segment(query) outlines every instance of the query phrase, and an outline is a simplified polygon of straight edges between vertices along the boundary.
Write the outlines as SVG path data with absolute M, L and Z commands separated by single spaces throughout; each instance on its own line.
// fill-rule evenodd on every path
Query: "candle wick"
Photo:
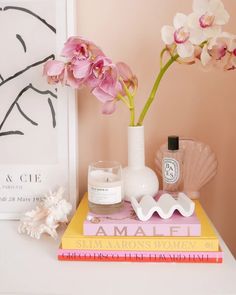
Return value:
M 106 181 L 109 182 L 109 178 L 107 178 Z

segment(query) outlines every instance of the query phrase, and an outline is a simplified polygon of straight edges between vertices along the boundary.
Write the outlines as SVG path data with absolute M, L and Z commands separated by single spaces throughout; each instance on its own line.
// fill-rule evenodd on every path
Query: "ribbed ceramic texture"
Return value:
M 138 199 L 145 195 L 154 196 L 158 192 L 159 186 L 159 182 L 155 172 L 151 169 L 145 165 L 144 136 L 144 126 L 139 126 L 137 127 L 128 127 L 128 166 L 123 169 L 124 191 L 125 196 L 125 200 L 130 201 L 131 197 L 137 198 Z
M 180 148 L 183 149 L 184 153 L 183 173 L 184 191 L 192 198 L 198 197 L 200 189 L 212 179 L 216 175 L 217 171 L 217 159 L 215 154 L 208 145 L 199 141 L 188 139 L 180 139 Z M 159 175 L 162 175 L 162 160 L 164 151 L 167 147 L 167 143 L 164 143 L 157 152 L 155 158 L 156 169 Z
M 145 165 L 145 155 L 144 136 L 144 126 L 130 127 L 129 125 L 128 130 L 128 165 L 130 168 L 139 169 L 143 168 Z

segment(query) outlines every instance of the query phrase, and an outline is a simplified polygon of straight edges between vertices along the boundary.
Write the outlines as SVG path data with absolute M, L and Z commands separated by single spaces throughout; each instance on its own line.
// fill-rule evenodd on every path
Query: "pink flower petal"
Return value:
M 80 44 L 81 43 L 80 39 L 79 39 L 75 37 L 70 37 L 66 42 L 64 45 L 63 50 L 62 48 L 61 56 L 68 57 L 72 57 L 74 55 L 74 51 L 76 47 L 76 45 Z
M 229 22 L 230 17 L 228 13 L 224 8 L 223 10 L 217 11 L 215 14 L 215 19 L 214 23 L 217 25 L 224 25 Z
M 228 60 L 224 68 L 226 70 L 235 70 L 236 68 L 236 57 L 233 53 Z
M 113 101 L 109 101 L 103 104 L 102 109 L 102 113 L 108 115 L 113 114 L 116 109 L 116 102 L 114 99 Z
M 80 79 L 84 79 L 88 78 L 89 74 L 90 76 L 91 70 L 91 63 L 86 60 L 84 61 L 82 61 L 73 67 L 73 73 L 75 78 Z
M 133 75 L 133 74 L 129 66 L 123 62 L 118 62 L 117 64 L 116 62 L 117 69 L 118 67 L 119 74 L 123 80 L 127 80 L 132 79 Z
M 104 54 L 101 49 L 92 42 L 83 38 L 79 37 L 70 37 L 66 42 L 62 51 L 61 55 L 68 58 L 71 58 L 77 55 L 84 55 L 85 60 L 86 59 L 100 55 L 100 56 L 104 56 Z
M 138 87 L 138 80 L 137 78 L 132 72 L 128 65 L 122 62 L 118 62 L 116 65 L 120 76 L 127 87 L 128 89 L 130 88 L 134 89 Z M 120 91 L 118 92 L 122 93 L 126 91 L 123 89 Z
M 205 66 L 211 61 L 211 56 L 209 55 L 207 45 L 205 45 L 202 50 L 200 60 L 201 58 L 201 61 L 204 67 Z
M 99 87 L 104 91 L 107 93 L 108 93 L 114 97 L 115 97 L 117 93 L 116 86 L 118 82 L 118 72 L 116 67 L 114 66 L 116 65 L 110 65 L 110 71 L 106 73 L 105 77 L 104 78 Z
M 104 56 L 105 58 L 105 54 L 103 52 L 99 47 L 92 43 L 90 43 L 89 48 L 95 57 L 96 56 L 101 56 L 99 57 Z
M 215 15 L 218 12 L 224 10 L 224 6 L 221 0 L 210 0 L 208 6 L 208 11 Z
M 181 13 L 177 13 L 174 18 L 173 22 L 174 26 L 175 29 L 179 29 L 181 27 L 185 26 L 187 22 L 187 16 L 185 14 Z
M 163 26 L 161 30 L 161 36 L 164 43 L 168 45 L 172 45 L 174 42 L 174 31 L 175 31 L 174 27 L 168 26 Z
M 106 57 L 98 56 L 93 62 L 91 68 L 91 73 L 88 78 L 86 82 L 86 85 L 92 89 L 100 85 L 107 75 L 109 75 L 108 71 L 109 72 L 112 65 L 112 60 Z
M 190 36 L 189 41 L 195 45 L 200 45 L 202 42 L 206 40 L 206 38 L 202 30 L 197 28 L 198 29 L 192 29 L 190 32 Z
M 69 65 L 68 65 L 65 72 L 65 83 L 71 87 L 75 89 L 81 88 L 83 85 L 83 79 L 77 79 L 74 77 L 72 67 Z
M 194 0 L 193 3 L 193 11 L 197 13 L 202 14 L 206 12 L 208 8 L 209 2 L 209 0 Z
M 218 42 L 218 44 L 211 49 L 210 52 L 211 57 L 216 60 L 219 60 L 226 55 L 227 51 L 227 44 L 224 42 Z
M 194 47 L 191 42 L 188 41 L 182 44 L 178 44 L 177 47 L 177 52 L 181 58 L 185 58 L 190 57 L 194 54 Z
M 111 95 L 102 90 L 101 88 L 97 87 L 92 90 L 92 94 L 99 100 L 104 103 L 108 101 L 110 101 L 114 99 L 115 98 Z
M 215 20 L 215 16 L 212 14 L 206 13 L 202 15 L 199 19 L 199 21 L 200 27 L 204 29 L 212 26 Z
M 49 60 L 51 61 L 47 61 L 44 65 L 44 75 L 53 76 L 57 76 L 61 74 L 64 69 L 65 65 L 63 62 L 54 60 Z
M 117 94 L 116 86 L 117 82 L 113 80 L 110 76 L 107 76 L 102 82 L 99 86 L 100 89 L 110 95 L 111 97 L 115 97 Z
M 125 94 L 125 89 L 124 91 L 123 86 L 120 81 L 118 81 L 115 87 L 116 91 L 116 97 L 118 93 L 122 95 L 123 97 Z
M 186 42 L 189 38 L 190 37 L 190 33 L 188 29 L 187 31 L 184 27 L 181 27 L 175 31 L 174 34 L 174 39 L 176 44 L 181 44 L 186 43 Z
M 189 27 L 195 29 L 199 27 L 199 17 L 196 13 L 192 13 L 188 15 L 188 21 L 187 19 L 188 25 Z

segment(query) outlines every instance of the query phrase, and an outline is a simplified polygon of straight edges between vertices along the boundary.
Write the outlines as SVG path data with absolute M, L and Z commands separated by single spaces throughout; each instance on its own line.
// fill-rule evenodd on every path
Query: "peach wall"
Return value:
M 232 251 L 236 256 L 236 198 L 235 194 L 236 174 L 236 132 L 235 128 L 236 108 L 236 72 L 223 73 L 215 70 L 209 72 L 203 71 L 197 66 L 182 66 L 175 64 L 168 72 L 161 84 L 158 95 L 145 121 L 146 145 L 146 163 L 154 169 L 154 156 L 157 149 L 166 139 L 168 134 L 176 134 L 194 137 L 209 144 L 217 154 L 219 162 L 219 171 L 214 180 L 202 190 L 201 201 L 216 227 Z M 191 0 L 162 0 L 78 0 L 78 31 L 80 35 L 92 40 L 101 47 L 115 61 L 123 60 L 128 63 L 139 78 L 139 87 L 136 99 L 137 111 L 139 111 L 149 93 L 159 67 L 159 53 L 163 46 L 160 36 L 160 30 L 163 24 L 171 24 L 174 14 L 181 11 L 187 13 L 191 11 Z M 119 105 L 118 110 L 111 116 L 101 116 L 100 111 L 100 103 L 86 90 L 81 90 L 79 94 L 79 149 L 80 197 L 86 190 L 87 167 L 90 161 L 105 159 L 117 159 L 125 166 L 127 159 L 126 140 L 126 130 L 129 120 L 129 115 L 124 105 Z M 225 5 L 231 15 L 230 24 L 226 26 L 229 31 L 236 33 L 236 0 L 224 0 Z

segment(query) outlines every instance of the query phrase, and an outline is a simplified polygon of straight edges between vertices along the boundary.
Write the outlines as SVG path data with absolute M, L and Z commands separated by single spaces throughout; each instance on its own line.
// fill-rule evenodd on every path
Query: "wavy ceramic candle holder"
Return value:
M 182 192 L 178 194 L 178 199 L 173 198 L 170 194 L 166 193 L 162 194 L 158 201 L 157 201 L 149 196 L 145 196 L 138 202 L 135 198 L 131 198 L 131 203 L 134 210 L 138 217 L 142 221 L 146 221 L 150 219 L 155 212 L 157 212 L 161 218 L 166 219 L 170 218 L 173 214 L 176 209 L 182 216 L 187 217 L 191 216 L 194 212 L 195 204 L 192 200 L 187 197 L 187 195 Z
M 183 175 L 183 182 L 184 186 L 183 190 L 191 199 L 195 199 L 199 197 L 200 193 L 199 192 L 202 187 L 206 184 L 216 175 L 217 171 L 217 165 L 218 165 L 215 153 L 211 149 L 207 144 L 191 139 L 186 139 L 182 138 L 180 141 L 180 147 L 184 152 Z M 162 162 L 164 150 L 166 149 L 166 144 L 163 144 L 157 152 L 155 159 L 156 169 L 159 175 L 162 175 Z

